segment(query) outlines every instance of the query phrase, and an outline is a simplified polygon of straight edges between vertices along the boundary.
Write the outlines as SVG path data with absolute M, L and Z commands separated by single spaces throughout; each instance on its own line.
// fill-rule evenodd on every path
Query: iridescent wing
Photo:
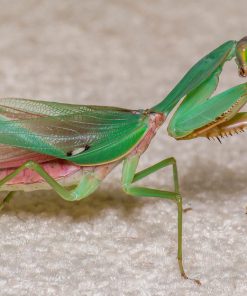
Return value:
M 66 159 L 77 164 L 90 165 L 98 164 L 112 161 L 127 153 L 130 149 L 136 145 L 145 134 L 148 128 L 148 117 L 141 111 L 135 111 L 112 107 L 108 107 L 77 105 L 32 100 L 7 98 L 0 100 L 0 164 L 14 161 L 14 159 L 31 158 L 35 157 L 41 161 L 53 158 L 59 158 Z M 1 153 L 1 149 L 5 149 L 5 153 Z

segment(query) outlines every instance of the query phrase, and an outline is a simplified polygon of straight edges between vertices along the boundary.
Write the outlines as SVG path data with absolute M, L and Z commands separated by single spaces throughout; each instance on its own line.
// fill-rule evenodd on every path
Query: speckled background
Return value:
M 244 209 L 247 205 L 246 172 L 246 133 L 224 140 L 222 145 L 202 139 L 180 142 L 168 137 L 163 127 L 142 159 L 140 168 L 143 168 L 169 156 L 175 156 L 178 162 L 184 205 L 194 208 L 184 216 L 184 263 L 188 275 L 201 279 L 202 287 L 180 278 L 176 260 L 176 206 L 163 200 L 134 198 L 126 196 L 121 190 L 120 183 L 121 167 L 117 168 L 94 195 L 79 202 L 71 203 L 63 201 L 53 192 L 16 193 L 15 199 L 0 213 L 0 295 L 88 295 L 107 296 L 124 295 L 129 296 L 152 295 L 247 295 L 247 251 L 247 216 Z M 163 98 L 189 67 L 205 54 L 226 40 L 240 38 L 247 34 L 246 0 L 230 1 L 223 0 L 151 1 L 84 1 L 35 1 L 0 1 L 0 96 L 36 98 L 84 104 L 96 104 L 115 105 L 132 108 L 149 107 Z M 228 63 L 222 76 L 220 89 L 225 89 L 243 81 L 238 77 L 234 63 Z M 165 183 L 168 189 L 172 188 L 170 169 L 146 179 L 146 183 L 158 187 Z

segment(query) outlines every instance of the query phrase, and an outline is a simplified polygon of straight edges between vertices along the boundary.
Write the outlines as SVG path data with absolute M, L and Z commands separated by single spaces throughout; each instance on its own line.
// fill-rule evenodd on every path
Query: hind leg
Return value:
M 60 184 L 45 171 L 41 165 L 33 161 L 28 161 L 22 165 L 14 171 L 1 180 L 0 181 L 0 187 L 7 183 L 25 169 L 30 169 L 34 171 L 40 175 L 51 187 L 56 192 L 65 200 L 70 201 L 74 201 L 79 200 L 86 197 L 92 193 L 97 189 L 101 182 L 93 173 L 85 173 L 77 186 L 71 190 L 69 190 L 60 185 Z M 13 196 L 13 192 L 10 192 L 4 199 L 0 205 L 0 209 L 2 209 L 4 205 L 10 201 Z

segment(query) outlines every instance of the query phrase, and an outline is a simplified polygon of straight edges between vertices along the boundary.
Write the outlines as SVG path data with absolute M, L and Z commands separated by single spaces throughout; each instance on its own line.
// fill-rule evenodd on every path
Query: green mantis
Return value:
M 172 157 L 163 160 L 141 171 L 137 171 L 139 160 L 160 127 L 177 104 L 184 99 L 169 122 L 168 131 L 169 135 L 179 140 L 200 137 L 219 137 L 243 131 L 247 126 L 247 114 L 239 111 L 247 101 L 247 83 L 243 83 L 215 96 L 211 96 L 217 87 L 220 75 L 225 62 L 235 58 L 241 76 L 247 76 L 247 36 L 238 42 L 234 41 L 228 41 L 211 52 L 192 67 L 175 87 L 160 103 L 149 109 L 131 110 L 113 107 L 89 106 L 20 99 L 7 98 L 0 100 L 0 190 L 10 192 L 3 201 L 1 207 L 10 200 L 14 191 L 18 190 L 31 191 L 41 189 L 53 189 L 64 199 L 68 201 L 75 201 L 86 197 L 95 191 L 107 175 L 119 164 L 123 163 L 122 177 L 121 181 L 123 190 L 128 194 L 138 197 L 155 197 L 176 202 L 178 215 L 178 263 L 181 274 L 184 278 L 188 278 L 184 270 L 182 254 L 182 217 L 183 213 L 182 198 L 179 186 L 176 160 Z M 168 166 L 172 166 L 173 171 L 174 191 L 168 191 L 138 185 L 134 183 Z

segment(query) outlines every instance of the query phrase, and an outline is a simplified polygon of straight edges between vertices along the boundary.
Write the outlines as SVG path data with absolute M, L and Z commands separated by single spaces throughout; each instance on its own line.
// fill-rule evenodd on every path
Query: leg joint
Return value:
M 176 195 L 176 199 L 178 206 L 180 206 L 178 205 L 182 206 L 182 196 L 179 194 Z
M 122 184 L 122 188 L 123 190 L 126 194 L 130 194 L 130 190 L 128 189 L 130 189 L 130 185 L 128 184 Z
M 170 157 L 169 159 L 172 164 L 176 164 L 176 159 L 174 157 Z
M 37 164 L 37 163 L 31 160 L 30 160 L 24 164 L 25 167 L 30 169 L 34 168 Z

